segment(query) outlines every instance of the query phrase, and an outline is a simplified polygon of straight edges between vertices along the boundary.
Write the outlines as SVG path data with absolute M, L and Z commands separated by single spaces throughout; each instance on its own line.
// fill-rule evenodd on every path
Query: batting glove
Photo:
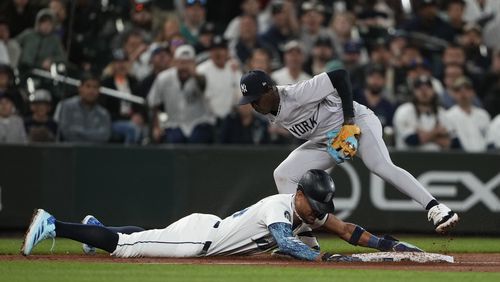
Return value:
M 384 238 L 381 238 L 378 245 L 378 249 L 381 251 L 406 252 L 424 252 L 423 250 L 409 243 L 401 241 L 389 235 L 385 235 Z

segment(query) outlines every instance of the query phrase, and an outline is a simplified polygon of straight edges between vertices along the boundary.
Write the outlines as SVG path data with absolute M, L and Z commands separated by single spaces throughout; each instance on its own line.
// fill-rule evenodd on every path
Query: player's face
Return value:
M 298 191 L 296 195 L 295 199 L 296 212 L 298 213 L 299 217 L 303 219 L 307 224 L 313 224 L 318 216 L 319 216 L 312 208 L 304 194 L 300 191 Z
M 272 110 L 276 108 L 276 100 L 274 94 L 274 88 L 270 89 L 263 95 L 257 100 L 251 103 L 251 105 L 254 109 L 256 111 L 262 114 L 267 114 L 271 112 Z

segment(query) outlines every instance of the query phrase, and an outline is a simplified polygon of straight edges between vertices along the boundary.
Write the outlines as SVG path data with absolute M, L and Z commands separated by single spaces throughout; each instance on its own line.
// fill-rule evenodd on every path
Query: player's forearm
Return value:
M 321 256 L 319 251 L 312 249 L 298 239 L 294 237 L 290 224 L 282 223 L 273 223 L 267 227 L 277 243 L 278 247 L 281 252 L 291 256 L 298 259 L 313 261 L 317 260 L 321 260 Z
M 354 229 L 351 233 L 349 240 L 346 240 L 351 244 L 357 246 L 362 246 L 371 248 L 376 249 L 380 251 L 386 251 L 407 252 L 409 251 L 414 252 L 421 252 L 422 250 L 417 247 L 412 245 L 408 243 L 399 241 L 390 236 L 378 237 L 365 230 L 361 227 L 357 225 L 352 224 L 348 224 L 350 228 L 354 227 Z

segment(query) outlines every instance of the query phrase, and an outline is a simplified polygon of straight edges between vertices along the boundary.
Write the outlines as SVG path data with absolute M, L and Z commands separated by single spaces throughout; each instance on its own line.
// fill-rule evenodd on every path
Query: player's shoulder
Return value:
M 270 196 L 269 196 L 263 199 L 262 200 L 263 204 L 266 205 L 275 205 L 279 204 L 279 205 L 283 204 L 288 205 L 291 201 L 292 195 L 294 194 L 278 194 Z
M 175 77 L 176 71 L 176 69 L 172 67 L 170 68 L 169 68 L 160 72 L 157 77 L 157 80 L 160 81 L 169 79 L 173 77 Z

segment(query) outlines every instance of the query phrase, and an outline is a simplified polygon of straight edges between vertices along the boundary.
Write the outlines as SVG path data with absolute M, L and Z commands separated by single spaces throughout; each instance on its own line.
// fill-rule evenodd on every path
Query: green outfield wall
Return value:
M 41 145 L 17 146 L 1 145 L 0 150 L 0 230 L 22 229 L 28 224 L 33 208 L 45 208 L 64 221 L 78 221 L 89 213 L 97 216 L 107 225 L 139 225 L 147 227 L 162 227 L 181 217 L 194 212 L 211 213 L 224 217 L 253 203 L 261 198 L 276 193 L 273 177 L 273 169 L 292 151 L 292 147 L 265 147 L 177 146 L 139 147 L 67 145 Z M 394 162 L 409 171 L 438 198 L 460 213 L 462 220 L 455 232 L 470 234 L 500 234 L 500 153 L 486 154 L 401 152 L 391 152 Z M 382 232 L 432 232 L 432 226 L 426 221 L 426 212 L 418 205 L 366 169 L 360 159 L 342 164 L 331 172 L 337 188 L 336 196 L 337 216 L 345 220 L 357 223 L 371 230 Z

